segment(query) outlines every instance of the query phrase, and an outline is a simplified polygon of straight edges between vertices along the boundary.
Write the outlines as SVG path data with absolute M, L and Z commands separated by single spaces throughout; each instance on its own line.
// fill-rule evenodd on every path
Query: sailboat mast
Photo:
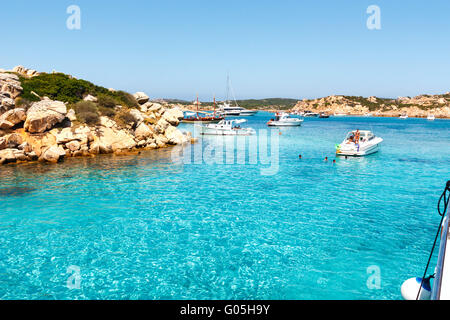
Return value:
M 214 117 L 216 117 L 216 99 L 214 94 Z
M 199 98 L 197 93 L 197 118 L 199 118 Z

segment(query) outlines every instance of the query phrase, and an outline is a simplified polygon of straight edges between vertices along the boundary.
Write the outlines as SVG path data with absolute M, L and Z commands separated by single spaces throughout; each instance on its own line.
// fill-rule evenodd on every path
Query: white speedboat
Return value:
M 271 119 L 267 124 L 269 126 L 299 126 L 303 123 L 303 119 L 295 118 L 291 118 L 289 114 L 285 113 L 277 113 L 275 119 Z
M 256 133 L 254 129 L 250 128 L 240 128 L 240 124 L 247 122 L 245 119 L 238 120 L 234 119 L 232 120 L 223 120 L 216 124 L 196 125 L 196 127 L 201 135 L 232 135 L 230 136 L 242 135 L 244 136 L 253 135 Z
M 408 119 L 409 118 L 407 114 L 403 114 L 398 118 L 405 120 L 403 119 Z
M 334 113 L 334 115 L 332 116 L 337 117 L 344 117 L 348 115 L 344 113 Z
M 428 115 L 427 118 L 427 120 L 434 121 L 435 120 L 435 116 L 433 115 Z
M 383 140 L 382 138 L 376 136 L 370 131 L 365 130 L 361 131 L 357 130 L 348 133 L 345 139 L 341 144 L 336 146 L 336 154 L 342 156 L 363 156 L 368 155 L 374 153 L 378 151 Z

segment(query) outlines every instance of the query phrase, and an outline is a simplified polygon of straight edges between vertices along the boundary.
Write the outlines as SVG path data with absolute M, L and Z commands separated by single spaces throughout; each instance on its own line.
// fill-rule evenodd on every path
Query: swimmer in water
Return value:
M 302 155 L 299 155 L 299 159 L 301 160 L 302 159 Z
M 324 161 L 327 162 L 328 161 L 328 157 L 325 157 Z

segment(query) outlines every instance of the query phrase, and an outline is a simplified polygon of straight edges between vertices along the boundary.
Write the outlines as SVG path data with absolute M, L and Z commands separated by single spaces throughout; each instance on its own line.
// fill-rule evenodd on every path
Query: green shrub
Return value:
M 121 127 L 125 127 L 131 123 L 135 122 L 134 121 L 134 117 L 131 115 L 129 110 L 127 109 L 122 108 L 115 116 L 114 119 L 119 126 Z
M 97 105 L 95 103 L 86 101 L 81 101 L 71 106 L 74 110 L 76 114 L 78 121 L 85 123 L 89 125 L 94 125 L 99 123 L 99 114 Z
M 104 107 L 102 106 L 98 106 L 98 109 L 101 115 L 104 116 L 112 118 L 116 115 L 115 109 L 111 108 Z
M 114 109 L 117 104 L 116 99 L 108 95 L 104 94 L 99 94 L 97 97 L 99 106 L 105 108 Z
M 52 99 L 70 103 L 73 104 L 83 100 L 83 97 L 89 94 L 99 98 L 100 104 L 104 103 L 106 107 L 111 106 L 113 101 L 114 105 L 120 105 L 131 108 L 138 106 L 137 102 L 132 95 L 123 91 L 118 91 L 112 92 L 103 87 L 97 86 L 88 81 L 77 79 L 62 73 L 56 73 L 48 74 L 44 73 L 38 76 L 30 78 L 26 78 L 19 75 L 20 80 L 23 88 L 22 98 L 31 101 L 39 101 L 39 98 L 30 92 L 34 92 L 42 97 L 46 96 Z

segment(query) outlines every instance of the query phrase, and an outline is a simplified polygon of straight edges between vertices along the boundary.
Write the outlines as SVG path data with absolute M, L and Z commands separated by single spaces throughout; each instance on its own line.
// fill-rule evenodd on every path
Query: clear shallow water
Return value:
M 0 299 L 400 299 L 400 287 L 403 280 L 423 272 L 439 218 L 436 212 L 436 202 L 450 174 L 450 121 L 438 120 L 431 122 L 419 119 L 356 118 L 306 119 L 303 127 L 282 129 L 279 138 L 279 172 L 272 176 L 261 176 L 261 165 L 241 164 L 185 164 L 172 160 L 172 149 L 145 152 L 139 156 L 104 156 L 86 159 L 69 159 L 59 165 L 27 164 L 0 167 Z M 365 158 L 339 159 L 333 166 L 334 145 L 341 142 L 347 131 L 355 128 L 372 130 L 385 140 L 380 153 Z M 381 288 L 377 290 L 367 288 L 368 266 L 378 266 L 381 272 Z M 81 275 L 81 289 L 68 289 L 68 266 L 79 266 Z M 256 129 L 264 128 L 271 114 L 262 113 L 249 119 L 248 125 Z M 214 138 L 205 138 L 204 146 L 216 144 Z M 182 130 L 192 129 L 189 125 L 181 125 Z M 331 157 L 327 164 L 323 160 L 325 156 Z

